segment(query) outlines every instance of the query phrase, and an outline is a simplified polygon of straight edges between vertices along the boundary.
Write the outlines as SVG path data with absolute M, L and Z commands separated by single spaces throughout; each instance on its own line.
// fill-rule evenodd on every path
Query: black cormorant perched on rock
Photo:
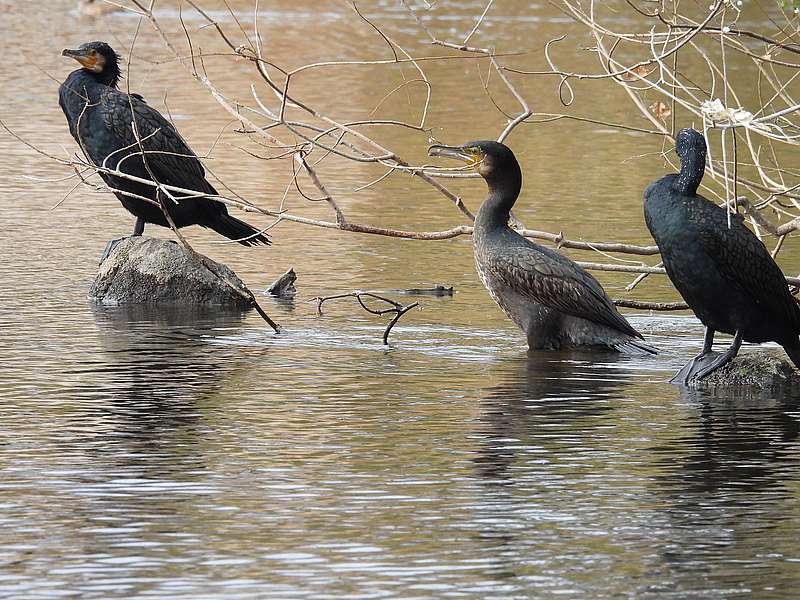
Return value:
M 706 142 L 702 135 L 692 128 L 680 130 L 676 140 L 676 151 L 681 161 L 681 173 L 668 175 L 651 184 L 644 193 L 644 212 L 647 225 L 660 250 L 667 274 L 678 291 L 706 328 L 703 350 L 673 378 L 673 382 L 684 384 L 707 375 L 735 357 L 743 341 L 759 343 L 773 340 L 782 345 L 795 365 L 800 367 L 800 308 L 790 292 L 783 274 L 764 245 L 745 225 L 742 216 L 732 215 L 729 229 L 727 211 L 696 193 L 705 170 Z M 717 330 L 734 336 L 731 346 L 723 353 L 712 353 L 713 338 Z
M 194 191 L 196 194 L 172 192 L 178 203 L 167 197 L 154 186 L 100 172 L 101 178 L 112 188 L 123 206 L 137 218 L 133 236 L 142 235 L 145 222 L 170 227 L 159 203 L 165 207 L 177 227 L 200 225 L 247 246 L 260 243 L 269 244 L 269 238 L 250 225 L 230 215 L 225 205 L 206 196 L 216 196 L 217 192 L 207 180 L 202 164 L 169 121 L 137 95 L 125 93 L 116 88 L 121 76 L 118 54 L 105 42 L 89 42 L 74 50 L 65 49 L 61 54 L 76 60 L 83 66 L 70 74 L 59 90 L 59 103 L 67 119 L 71 133 L 89 160 L 96 165 L 118 170 L 141 179 Z M 137 134 L 146 154 L 142 160 Z M 132 128 L 135 116 L 136 131 Z
M 635 348 L 653 353 L 655 349 L 641 342 L 642 337 L 619 312 L 596 279 L 569 259 L 555 251 L 531 242 L 508 226 L 510 212 L 521 190 L 522 178 L 520 167 L 512 151 L 505 145 L 492 141 L 476 141 L 457 146 L 432 145 L 428 155 L 457 158 L 474 167 L 487 182 L 489 193 L 476 215 L 473 235 L 475 260 L 479 276 L 493 299 L 502 309 L 525 333 L 530 349 L 555 349 L 574 346 L 602 346 L 623 349 Z

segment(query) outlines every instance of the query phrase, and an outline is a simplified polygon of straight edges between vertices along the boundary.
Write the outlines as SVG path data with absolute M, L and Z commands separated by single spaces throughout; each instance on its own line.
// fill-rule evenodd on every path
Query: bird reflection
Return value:
M 796 446 L 800 425 L 798 417 L 799 399 L 790 395 L 776 396 L 764 391 L 738 392 L 729 389 L 719 392 L 682 389 L 681 400 L 697 410 L 669 442 L 653 448 L 661 475 L 657 477 L 657 493 L 662 499 L 663 535 L 668 539 L 660 558 L 683 589 L 728 589 L 742 584 L 745 572 L 747 587 L 760 584 L 778 589 L 795 576 L 773 561 L 763 561 L 762 556 L 779 556 L 783 552 L 796 553 L 795 534 L 785 530 L 787 514 L 793 510 L 796 502 L 793 489 L 798 465 Z M 724 563 L 737 564 L 735 569 L 718 568 Z M 698 573 L 703 573 L 702 584 L 698 583 Z
M 680 462 L 682 468 L 679 473 L 671 473 L 664 478 L 667 482 L 678 476 L 683 485 L 682 494 L 714 493 L 727 489 L 742 490 L 746 489 L 761 490 L 780 484 L 783 478 L 782 469 L 791 463 L 796 463 L 795 455 L 785 444 L 798 438 L 800 424 L 794 412 L 800 405 L 800 399 L 788 397 L 777 399 L 759 391 L 741 391 L 736 394 L 681 388 L 681 399 L 697 407 L 699 419 L 674 442 L 687 452 Z M 672 455 L 677 448 L 668 446 L 660 449 Z
M 800 427 L 796 412 L 800 405 L 800 399 L 791 396 L 775 397 L 761 391 L 734 393 L 681 388 L 681 399 L 697 408 L 697 421 L 690 424 L 669 444 L 654 449 L 664 455 L 661 461 L 668 472 L 659 479 L 666 484 L 677 485 L 676 491 L 681 498 L 688 499 L 699 494 L 726 494 L 733 491 L 738 495 L 749 490 L 757 492 L 776 487 L 782 487 L 786 467 L 797 467 L 797 459 L 789 443 L 797 439 Z M 681 465 L 679 471 L 672 468 L 675 464 Z M 676 455 L 682 458 L 676 463 Z
M 517 553 L 520 532 L 527 532 L 539 522 L 559 522 L 551 511 L 559 511 L 547 499 L 554 489 L 563 485 L 562 475 L 554 465 L 561 461 L 570 462 L 577 448 L 585 447 L 594 430 L 608 424 L 615 407 L 620 388 L 630 377 L 629 365 L 634 358 L 612 352 L 573 351 L 533 352 L 505 362 L 490 376 L 498 381 L 483 392 L 478 432 L 479 444 L 473 459 L 483 492 L 478 503 L 483 525 L 476 535 L 485 546 L 496 552 L 495 576 L 512 578 L 518 569 L 507 557 Z M 542 536 L 549 536 L 549 527 L 543 527 Z
M 106 415 L 101 420 L 106 424 L 114 423 L 113 440 L 115 445 L 125 440 L 129 450 L 140 450 L 151 444 L 185 447 L 202 425 L 201 406 L 211 401 L 227 380 L 226 376 L 240 363 L 235 354 L 224 346 L 208 343 L 215 337 L 226 334 L 241 324 L 241 311 L 225 311 L 217 307 L 205 309 L 172 307 L 152 307 L 137 305 L 114 307 L 93 305 L 93 311 L 104 353 L 94 373 L 88 372 L 92 381 L 78 392 Z
M 169 533 L 203 531 L 204 514 L 197 509 L 198 498 L 212 499 L 218 491 L 208 473 L 208 465 L 221 441 L 207 432 L 219 429 L 225 413 L 215 410 L 221 388 L 228 387 L 235 370 L 242 369 L 242 358 L 234 347 L 210 343 L 213 338 L 228 334 L 241 323 L 241 312 L 226 312 L 216 308 L 203 311 L 164 307 L 129 306 L 113 307 L 91 305 L 97 328 L 99 353 L 88 352 L 69 402 L 74 409 L 59 459 L 75 473 L 69 489 L 75 500 L 57 509 L 63 512 L 59 517 L 79 533 L 72 540 L 72 552 L 91 557 L 101 547 L 133 564 L 137 555 L 129 546 L 174 543 Z
M 494 375 L 499 382 L 484 391 L 480 421 L 481 445 L 475 462 L 480 475 L 498 485 L 508 481 L 508 471 L 521 447 L 545 445 L 567 449 L 570 444 L 577 443 L 587 435 L 587 431 L 603 424 L 613 407 L 607 400 L 614 398 L 619 388 L 627 379 L 625 365 L 631 358 L 612 352 L 599 354 L 586 351 L 565 351 L 561 352 L 532 352 L 503 364 Z
M 112 368 L 119 375 L 111 397 L 117 402 L 164 404 L 168 402 L 191 403 L 211 395 L 224 379 L 221 375 L 227 370 L 221 361 L 229 356 L 224 347 L 211 347 L 208 342 L 216 336 L 230 334 L 230 329 L 240 326 L 242 311 L 224 311 L 217 307 L 205 309 L 174 307 L 151 307 L 139 305 L 112 307 L 95 305 L 93 309 L 102 344 Z

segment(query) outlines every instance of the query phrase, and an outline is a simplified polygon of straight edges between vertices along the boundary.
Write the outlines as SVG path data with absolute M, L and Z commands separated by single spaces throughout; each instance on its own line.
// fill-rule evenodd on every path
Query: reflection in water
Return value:
M 157 408 L 182 404 L 191 405 L 213 395 L 225 373 L 231 367 L 225 365 L 230 356 L 209 348 L 208 340 L 221 335 L 227 335 L 241 324 L 243 311 L 222 309 L 218 307 L 200 308 L 129 306 L 110 307 L 92 303 L 92 310 L 100 334 L 101 346 L 106 355 L 104 368 L 108 369 L 111 400 L 120 405 Z
M 613 408 L 608 402 L 626 379 L 626 372 L 618 367 L 625 362 L 625 357 L 615 352 L 594 353 L 585 351 L 543 352 L 530 351 L 527 355 L 503 364 L 497 375 L 500 381 L 482 393 L 482 406 L 481 451 L 476 461 L 480 474 L 498 484 L 508 479 L 508 470 L 515 460 L 515 447 L 521 444 L 557 444 L 561 448 L 573 442 L 576 446 L 582 445 L 582 438 L 590 435 L 593 428 L 600 426 Z
M 8 571 L 15 579 L 5 588 L 0 580 L 0 596 L 20 588 L 25 598 L 58 587 L 58 578 L 89 571 L 101 579 L 125 574 L 125 578 L 146 578 L 153 562 L 140 559 L 144 548 L 154 558 L 164 553 L 171 543 L 196 546 L 201 538 L 194 515 L 198 500 L 216 493 L 215 487 L 197 476 L 208 469 L 206 453 L 206 413 L 214 409 L 219 392 L 240 362 L 223 349 L 210 347 L 207 339 L 228 333 L 240 325 L 242 313 L 212 309 L 207 312 L 163 307 L 109 307 L 90 305 L 102 344 L 97 357 L 84 361 L 77 376 L 84 382 L 64 393 L 56 410 L 45 410 L 51 426 L 51 435 L 29 446 L 15 442 L 17 450 L 13 465 L 6 464 L 5 500 L 10 500 L 5 520 L 16 532 L 4 549 L 15 548 Z M 39 473 L 37 496 L 28 497 L 26 511 L 17 511 L 13 499 L 27 488 L 31 473 Z M 49 556 L 55 563 L 45 577 L 36 566 L 38 560 L 22 560 L 27 557 Z M 31 547 L 24 531 L 40 531 L 42 537 Z M 59 530 L 73 531 L 68 546 L 60 542 Z M 118 583 L 114 593 L 124 593 L 132 584 Z M 23 437 L 28 425 L 24 420 L 16 425 Z
M 774 491 L 780 494 L 784 487 L 785 469 L 797 465 L 798 460 L 788 443 L 797 439 L 800 427 L 796 412 L 800 406 L 800 398 L 787 398 L 776 399 L 759 392 L 752 395 L 747 393 L 718 395 L 711 391 L 689 390 L 681 387 L 681 399 L 698 407 L 698 424 L 684 440 L 691 452 L 683 460 L 684 471 L 682 475 L 683 487 L 692 494 L 711 495 L 728 491 Z
M 653 448 L 664 472 L 657 479 L 664 501 L 665 539 L 661 541 L 663 560 L 673 582 L 673 591 L 703 588 L 734 590 L 741 593 L 752 589 L 757 597 L 790 597 L 800 582 L 800 570 L 786 560 L 797 560 L 796 546 L 785 540 L 787 521 L 794 518 L 796 490 L 794 484 L 800 464 L 796 450 L 796 441 L 800 432 L 800 398 L 773 399 L 763 391 L 746 391 L 736 394 L 681 389 L 681 400 L 697 408 L 697 417 L 688 420 L 679 435 L 666 444 Z
M 579 351 L 533 352 L 504 361 L 491 375 L 495 384 L 481 391 L 481 413 L 475 433 L 476 447 L 474 463 L 481 488 L 481 497 L 476 502 L 476 525 L 473 538 L 492 559 L 493 569 L 506 586 L 540 598 L 553 593 L 569 597 L 580 597 L 598 592 L 596 586 L 585 587 L 579 574 L 588 568 L 580 558 L 582 549 L 593 563 L 612 559 L 598 555 L 597 549 L 587 545 L 585 536 L 597 526 L 584 513 L 586 502 L 603 502 L 595 497 L 591 482 L 603 469 L 596 456 L 606 451 L 606 435 L 602 432 L 613 425 L 613 417 L 619 406 L 621 390 L 632 376 L 624 369 L 629 357 L 612 352 L 600 353 Z M 545 557 L 554 553 L 560 557 L 556 564 Z
M 205 309 L 170 307 L 129 306 L 109 307 L 93 304 L 92 309 L 100 334 L 103 357 L 93 382 L 73 391 L 74 401 L 86 411 L 86 419 L 97 419 L 99 427 L 89 431 L 86 445 L 97 458 L 109 461 L 107 467 L 115 469 L 135 469 L 138 477 L 193 479 L 192 470 L 202 466 L 204 412 L 215 409 L 217 396 L 241 363 L 232 353 L 210 345 L 209 341 L 239 328 L 243 312 L 212 307 Z M 83 441 L 79 438 L 73 442 L 80 447 Z M 99 444 L 98 434 L 106 438 Z
M 209 405 L 224 383 L 227 374 L 236 368 L 237 363 L 230 354 L 209 346 L 209 340 L 220 335 L 228 335 L 241 324 L 242 311 L 213 307 L 200 309 L 176 307 L 123 306 L 113 307 L 91 304 L 92 311 L 100 333 L 101 347 L 105 357 L 100 362 L 101 377 L 93 379 L 95 386 L 87 385 L 75 391 L 76 399 L 104 397 L 107 401 L 100 404 L 101 411 L 112 411 L 117 418 L 118 434 L 133 443 L 145 445 L 175 428 L 190 434 L 198 425 L 201 407 Z

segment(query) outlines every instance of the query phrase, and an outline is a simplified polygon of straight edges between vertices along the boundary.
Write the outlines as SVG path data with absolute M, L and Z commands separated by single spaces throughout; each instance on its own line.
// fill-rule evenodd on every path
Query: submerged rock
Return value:
M 202 255 L 188 251 L 177 243 L 169 240 L 140 236 L 122 238 L 111 249 L 103 261 L 89 291 L 89 298 L 105 304 L 167 304 L 188 306 L 193 305 L 220 305 L 243 308 L 254 306 L 252 294 L 231 269 Z
M 726 365 L 701 380 L 692 382 L 691 387 L 702 388 L 712 388 L 726 386 L 746 386 L 768 390 L 800 388 L 800 374 L 782 352 L 774 352 L 762 350 L 739 355 Z
M 396 293 L 411 295 L 432 296 L 453 296 L 454 292 L 453 286 L 447 286 L 438 284 L 431 288 L 413 288 L 390 290 Z

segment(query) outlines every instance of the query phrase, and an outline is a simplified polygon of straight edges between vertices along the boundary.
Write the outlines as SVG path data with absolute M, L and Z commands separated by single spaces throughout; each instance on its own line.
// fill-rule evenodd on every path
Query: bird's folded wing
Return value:
M 730 284 L 748 295 L 757 303 L 776 316 L 785 319 L 796 328 L 800 328 L 800 309 L 788 290 L 784 275 L 764 245 L 753 232 L 748 229 L 740 216 L 735 215 L 728 229 L 725 210 L 704 213 L 705 222 L 698 234 L 703 250 L 713 259 L 719 271 Z
M 592 276 L 569 259 L 554 252 L 545 254 L 534 248 L 522 248 L 492 258 L 488 267 L 494 276 L 505 284 L 524 296 L 537 303 L 569 315 L 586 319 L 606 326 L 631 336 L 641 337 L 615 308 L 612 302 L 598 282 Z
M 117 90 L 109 89 L 104 92 L 99 105 L 105 125 L 122 145 L 131 149 L 114 156 L 106 163 L 112 168 L 118 163 L 117 156 L 121 158 L 130 152 L 139 152 L 139 143 L 144 148 L 146 165 L 160 183 L 195 190 L 206 193 L 213 193 L 213 189 L 205 179 L 205 172 L 201 163 L 170 122 L 157 111 L 135 95 L 131 96 Z M 122 163 L 123 167 L 130 158 Z

